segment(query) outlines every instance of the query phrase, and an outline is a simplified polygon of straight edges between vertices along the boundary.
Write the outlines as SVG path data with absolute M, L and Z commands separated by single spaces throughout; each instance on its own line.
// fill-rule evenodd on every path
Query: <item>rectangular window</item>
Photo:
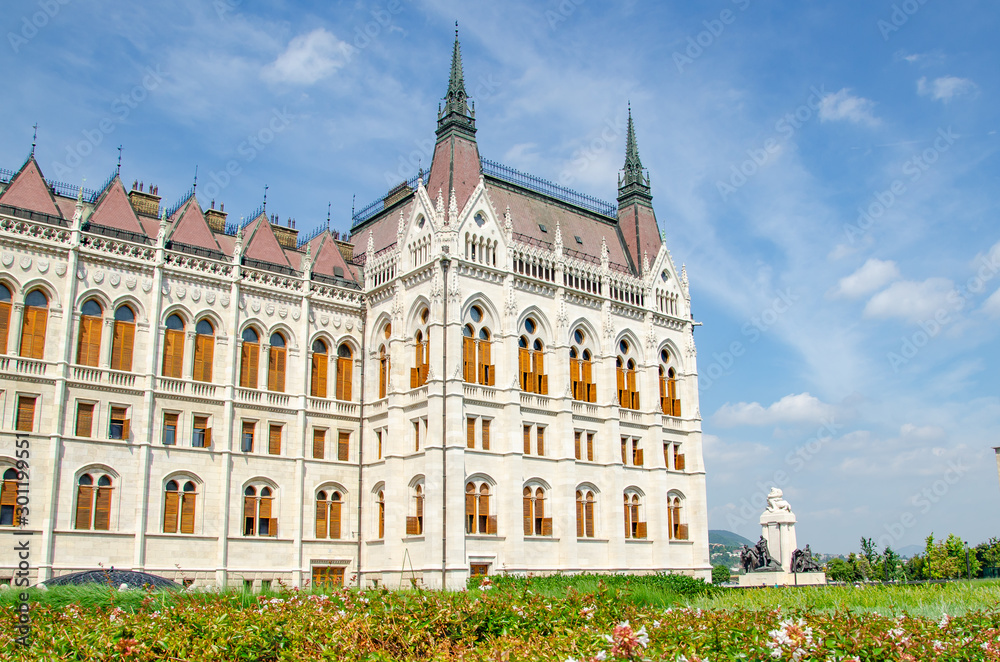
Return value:
M 470 416 L 471 417 L 467 417 L 467 448 L 471 449 L 475 448 L 476 420 L 475 418 Z
M 251 421 L 245 421 L 242 423 L 241 442 L 241 452 L 253 452 L 254 447 L 255 429 L 256 423 Z
M 179 415 L 176 413 L 164 413 L 163 445 L 176 445 L 178 421 Z
M 315 566 L 312 569 L 312 585 L 315 587 L 340 587 L 344 585 L 345 567 Z
M 383 430 L 376 430 L 376 459 L 382 459 L 383 447 Z
M 338 438 L 338 460 L 344 462 L 349 461 L 349 450 L 350 432 L 346 431 L 339 431 Z
M 111 410 L 109 430 L 109 437 L 112 439 L 125 440 L 129 439 L 130 433 L 130 421 L 128 417 L 128 407 L 122 407 L 112 406 Z
M 671 444 L 664 442 L 663 445 L 663 455 L 665 467 L 669 470 L 671 466 L 670 459 L 671 448 Z
M 34 421 L 37 396 L 19 395 L 16 416 L 16 430 L 22 432 L 32 432 Z
M 627 464 L 628 452 L 628 437 L 621 437 L 621 460 L 623 464 Z
M 530 437 L 531 433 L 531 425 L 523 425 L 523 455 L 530 455 L 531 451 L 531 441 Z
M 91 437 L 92 433 L 93 413 L 95 408 L 95 404 L 78 403 L 75 434 L 79 437 Z
M 579 460 L 582 459 L 582 452 L 581 443 L 582 431 L 574 431 L 574 443 L 575 459 Z
M 420 420 L 413 421 L 414 441 L 414 445 L 415 451 L 420 451 Z
M 192 446 L 200 448 L 207 448 L 211 446 L 211 440 L 212 430 L 209 421 L 209 417 L 196 415 L 193 419 Z
M 679 444 L 674 444 L 673 452 L 674 454 L 674 471 L 685 471 L 685 458 L 684 454 L 680 453 L 681 445 Z
M 595 441 L 596 433 L 592 432 L 588 432 L 587 437 L 587 457 L 588 461 L 595 461 Z
M 643 451 L 640 447 L 640 439 L 632 439 L 632 464 L 635 466 L 643 466 L 644 463 L 643 458 Z
M 270 424 L 269 428 L 268 453 L 274 455 L 281 455 L 281 439 L 283 426 L 279 424 Z
M 540 457 L 545 455 L 545 427 L 541 426 L 536 426 L 536 435 L 537 453 Z
M 325 455 L 325 449 L 327 430 L 325 429 L 314 429 L 313 434 L 313 459 L 324 459 Z
M 490 419 L 483 418 L 482 421 L 482 450 L 490 450 Z

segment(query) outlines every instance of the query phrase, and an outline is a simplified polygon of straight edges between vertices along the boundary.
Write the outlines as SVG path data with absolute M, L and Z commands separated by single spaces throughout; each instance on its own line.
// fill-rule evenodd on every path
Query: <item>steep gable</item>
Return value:
M 283 249 L 275 236 L 268 219 L 262 214 L 254 223 L 254 227 L 250 234 L 243 253 L 245 257 L 274 264 L 291 267 Z
M 44 180 L 39 167 L 32 155 L 18 172 L 0 197 L 0 203 L 58 217 L 64 217 L 56 204 L 53 194 Z
M 202 212 L 196 197 L 192 196 L 177 213 L 177 220 L 169 237 L 170 241 L 211 250 L 222 252 L 220 247 Z
M 120 178 L 116 175 L 102 194 L 89 221 L 94 224 L 118 229 L 140 234 L 146 234 L 134 211 Z
M 354 275 L 329 232 L 325 232 L 310 243 L 310 248 L 314 257 L 312 268 L 312 272 L 326 276 L 343 278 L 347 280 L 354 280 Z M 339 267 L 339 275 L 337 272 Z

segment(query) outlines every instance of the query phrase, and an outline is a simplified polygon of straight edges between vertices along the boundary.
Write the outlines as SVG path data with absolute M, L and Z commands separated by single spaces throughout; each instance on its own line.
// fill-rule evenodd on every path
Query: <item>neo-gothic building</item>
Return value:
M 706 500 L 693 328 L 687 279 L 663 245 L 629 115 L 625 163 L 615 207 L 480 158 L 456 40 L 447 95 L 440 111 L 431 168 L 355 214 L 349 239 L 323 229 L 303 238 L 262 209 L 243 223 L 228 222 L 223 208 L 204 208 L 193 191 L 172 209 L 163 207 L 156 186 L 126 188 L 117 174 L 97 192 L 45 181 L 33 154 L 17 172 L 0 171 L 0 537 L 0 580 L 13 578 L 20 562 L 13 542 L 31 530 L 29 569 L 34 581 L 100 565 L 137 569 L 197 584 L 325 581 L 461 587 L 470 573 L 674 572 L 709 576 Z

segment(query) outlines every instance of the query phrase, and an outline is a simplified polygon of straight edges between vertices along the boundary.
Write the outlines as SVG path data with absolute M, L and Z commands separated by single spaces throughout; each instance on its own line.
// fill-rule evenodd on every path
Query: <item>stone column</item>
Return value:
M 762 527 L 762 535 L 767 542 L 769 552 L 773 559 L 780 564 L 783 571 L 791 572 L 791 554 L 797 547 L 795 531 L 796 517 L 790 510 L 781 510 L 775 511 L 767 510 L 760 516 L 760 523 Z

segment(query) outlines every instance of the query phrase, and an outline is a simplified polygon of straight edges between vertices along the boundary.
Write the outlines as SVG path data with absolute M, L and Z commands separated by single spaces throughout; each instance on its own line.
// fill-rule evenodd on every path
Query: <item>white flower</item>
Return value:
M 603 650 L 602 650 L 594 657 L 594 661 L 595 660 L 602 662 L 607 659 L 607 653 Z
M 638 640 L 643 647 L 648 647 L 649 641 L 649 637 L 646 630 L 644 625 L 640 630 L 636 632 L 636 636 Z

